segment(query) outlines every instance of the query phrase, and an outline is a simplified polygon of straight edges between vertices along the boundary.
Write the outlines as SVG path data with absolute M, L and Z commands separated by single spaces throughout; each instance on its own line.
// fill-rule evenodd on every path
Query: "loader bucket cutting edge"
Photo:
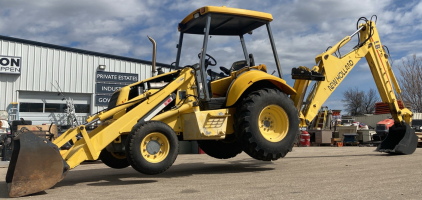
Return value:
M 407 123 L 403 122 L 403 126 L 398 126 L 394 125 L 390 127 L 389 132 L 387 136 L 377 148 L 376 151 L 389 153 L 392 154 L 399 154 L 406 155 L 411 154 L 416 150 L 418 141 L 418 138 L 415 133 L 415 130 L 410 127 Z
M 6 182 L 8 187 L 9 197 L 19 197 L 39 192 L 44 190 L 50 188 L 63 179 L 69 169 L 68 165 L 62 158 L 58 149 L 58 147 L 48 140 L 37 136 L 31 132 L 24 132 L 14 140 L 14 147 L 11 159 L 6 176 Z

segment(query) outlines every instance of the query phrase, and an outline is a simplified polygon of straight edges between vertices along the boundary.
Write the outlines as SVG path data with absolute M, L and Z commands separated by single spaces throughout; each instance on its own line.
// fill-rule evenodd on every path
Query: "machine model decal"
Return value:
M 354 64 L 352 60 L 349 60 L 344 67 L 331 82 L 328 86 L 328 89 L 331 91 L 335 89 L 336 85 L 338 85 L 347 74 L 351 68 L 352 68 Z

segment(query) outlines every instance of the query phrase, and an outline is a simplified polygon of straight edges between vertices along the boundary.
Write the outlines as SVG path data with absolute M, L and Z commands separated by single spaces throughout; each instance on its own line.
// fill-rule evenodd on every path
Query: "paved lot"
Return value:
M 243 153 L 235 158 L 228 160 L 219 160 L 211 158 L 206 155 L 180 155 L 173 166 L 163 174 L 152 176 L 140 174 L 131 168 L 118 170 L 108 168 L 100 162 L 82 165 L 69 172 L 66 178 L 54 187 L 38 194 L 21 198 L 25 199 L 422 199 L 422 184 L 422 149 L 417 149 L 414 154 L 406 156 L 392 156 L 374 152 L 375 147 L 312 147 L 304 148 L 296 148 L 283 159 L 273 162 L 263 162 L 254 160 Z M 7 191 L 5 182 L 0 178 L 0 198 L 7 198 Z M 0 177 L 5 177 L 7 168 L 0 168 Z

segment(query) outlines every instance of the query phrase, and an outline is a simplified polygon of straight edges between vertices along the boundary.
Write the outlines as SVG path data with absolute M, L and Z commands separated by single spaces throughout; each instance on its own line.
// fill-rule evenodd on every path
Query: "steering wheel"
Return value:
M 208 54 L 206 54 L 205 63 L 206 66 L 210 65 L 211 66 L 215 66 L 217 65 L 217 61 L 211 56 Z M 198 55 L 198 58 L 200 58 L 201 54 L 200 52 Z M 210 60 L 212 61 L 214 62 L 210 62 Z

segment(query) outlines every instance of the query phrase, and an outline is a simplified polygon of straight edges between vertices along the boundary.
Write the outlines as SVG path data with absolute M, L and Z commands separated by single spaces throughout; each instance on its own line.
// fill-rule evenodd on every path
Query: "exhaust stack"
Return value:
M 152 76 L 155 76 L 156 70 L 156 43 L 154 39 L 148 36 L 147 36 L 150 41 L 152 42 L 153 46 L 152 64 Z

